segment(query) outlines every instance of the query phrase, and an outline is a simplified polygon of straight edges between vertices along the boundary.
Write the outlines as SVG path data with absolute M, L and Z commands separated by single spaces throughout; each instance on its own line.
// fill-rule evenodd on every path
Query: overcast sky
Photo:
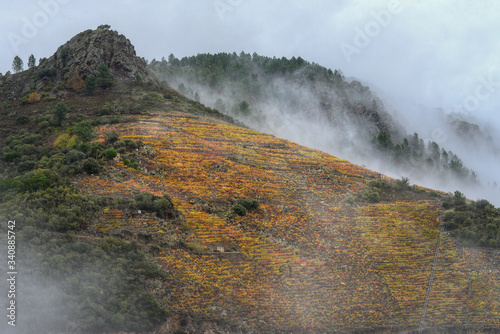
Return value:
M 473 1 L 469 0 L 319 0 L 315 1 L 225 0 L 108 1 L 104 0 L 22 0 L 12 1 L 0 0 L 0 72 L 11 70 L 13 56 L 18 55 L 26 62 L 32 52 L 36 58 L 51 56 L 59 46 L 81 31 L 103 24 L 110 24 L 112 28 L 130 39 L 139 55 L 149 60 L 172 54 L 178 57 L 207 53 L 242 51 L 268 56 L 285 57 L 298 56 L 332 69 L 340 69 L 348 77 L 355 77 L 368 84 L 401 108 L 406 100 L 432 107 L 441 107 L 448 111 L 460 109 L 498 126 L 498 112 L 496 107 L 500 102 L 500 0 Z

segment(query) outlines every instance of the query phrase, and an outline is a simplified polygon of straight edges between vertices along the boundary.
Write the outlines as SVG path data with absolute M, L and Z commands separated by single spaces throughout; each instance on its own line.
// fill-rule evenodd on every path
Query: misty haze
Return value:
M 188 3 L 177 0 L 165 2 L 111 1 L 24 0 L 0 5 L 0 210 L 2 266 L 0 334 L 57 333 L 142 333 L 157 334 L 232 333 L 495 333 L 500 331 L 500 131 L 499 4 L 493 0 L 476 3 L 446 0 L 435 3 L 409 0 L 343 1 L 275 1 L 213 0 Z

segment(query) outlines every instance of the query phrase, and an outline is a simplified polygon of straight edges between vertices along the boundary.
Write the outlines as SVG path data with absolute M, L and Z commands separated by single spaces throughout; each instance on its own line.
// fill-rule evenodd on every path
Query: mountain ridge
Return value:
M 452 195 L 410 184 L 408 179 L 396 180 L 315 149 L 251 129 L 164 86 L 135 79 L 134 70 L 124 77 L 110 64 L 114 85 L 100 88 L 88 96 L 83 87 L 75 90 L 62 85 L 58 94 L 50 88 L 40 100 L 4 100 L 6 87 L 2 86 L 2 100 L 9 105 L 1 116 L 0 220 L 16 220 L 20 262 L 26 269 L 21 288 L 27 292 L 18 298 L 27 316 L 19 326 L 21 333 L 39 331 L 95 333 L 141 332 L 146 333 L 326 333 L 386 333 L 496 331 L 500 325 L 500 294 L 497 241 L 500 211 L 487 201 L 470 202 L 459 191 Z M 87 38 L 101 34 L 123 41 L 123 37 L 107 30 L 76 35 Z M 68 74 L 80 68 L 69 43 Z M 56 75 L 42 84 L 63 83 L 64 76 L 57 66 Z M 137 62 L 127 68 L 142 67 L 144 62 L 132 57 L 122 63 Z M 11 75 L 21 82 L 27 77 L 23 72 Z M 65 106 L 70 110 L 62 117 L 56 112 Z M 59 321 L 40 322 L 38 316 Z M 435 276 L 429 285 L 432 270 Z
M 428 129 L 421 135 L 411 129 L 415 124 L 405 122 L 409 132 L 396 120 L 397 111 L 387 111 L 382 100 L 368 86 L 353 78 L 346 79 L 340 70 L 332 70 L 296 57 L 288 58 L 269 57 L 241 52 L 240 54 L 232 53 L 200 54 L 179 59 L 172 54 L 160 61 L 153 60 L 148 66 L 166 83 L 191 98 L 204 103 L 247 124 L 252 128 L 313 147 L 397 177 L 411 177 L 414 182 L 450 191 L 454 188 L 476 194 L 488 192 L 488 199 L 494 201 L 493 190 L 484 186 L 489 180 L 467 167 L 465 162 L 446 147 L 439 146 L 454 143 L 443 141 L 447 132 L 451 136 L 454 131 L 446 124 L 441 125 L 445 131 L 440 128 L 430 134 Z M 422 118 L 429 116 L 422 113 Z

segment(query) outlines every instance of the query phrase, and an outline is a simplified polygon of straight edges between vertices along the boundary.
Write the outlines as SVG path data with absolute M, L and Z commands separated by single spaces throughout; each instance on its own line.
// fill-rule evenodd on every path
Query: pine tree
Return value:
M 111 72 L 107 65 L 105 63 L 101 63 L 98 68 L 97 81 L 97 85 L 102 88 L 107 88 L 111 86 L 112 84 Z
M 28 59 L 28 67 L 30 68 L 36 66 L 36 60 L 33 54 L 31 54 Z
M 61 126 L 64 119 L 66 115 L 69 111 L 69 109 L 67 105 L 61 102 L 57 104 L 55 110 L 53 111 L 54 117 L 55 120 L 58 126 Z
M 94 92 L 96 88 L 96 77 L 93 75 L 91 74 L 86 78 L 85 83 L 85 88 L 86 92 L 88 95 L 92 95 Z
M 12 64 L 12 68 L 16 73 L 23 70 L 23 66 L 24 66 L 22 59 L 18 56 L 15 56 Z

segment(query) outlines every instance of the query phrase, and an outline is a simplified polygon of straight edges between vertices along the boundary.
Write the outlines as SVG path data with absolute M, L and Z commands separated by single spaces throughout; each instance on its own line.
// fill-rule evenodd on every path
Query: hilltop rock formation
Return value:
M 42 58 L 39 65 L 19 73 L 0 76 L 0 93 L 7 98 L 19 98 L 35 91 L 43 91 L 50 95 L 64 93 L 65 89 L 73 90 L 82 89 L 86 78 L 91 74 L 97 75 L 99 66 L 103 63 L 108 66 L 112 75 L 113 89 L 118 90 L 122 89 L 125 84 L 137 81 L 148 84 L 158 85 L 160 82 L 147 66 L 146 62 L 143 58 L 137 57 L 134 47 L 126 37 L 115 31 L 103 28 L 95 30 L 87 30 L 76 35 L 63 45 L 48 59 Z

